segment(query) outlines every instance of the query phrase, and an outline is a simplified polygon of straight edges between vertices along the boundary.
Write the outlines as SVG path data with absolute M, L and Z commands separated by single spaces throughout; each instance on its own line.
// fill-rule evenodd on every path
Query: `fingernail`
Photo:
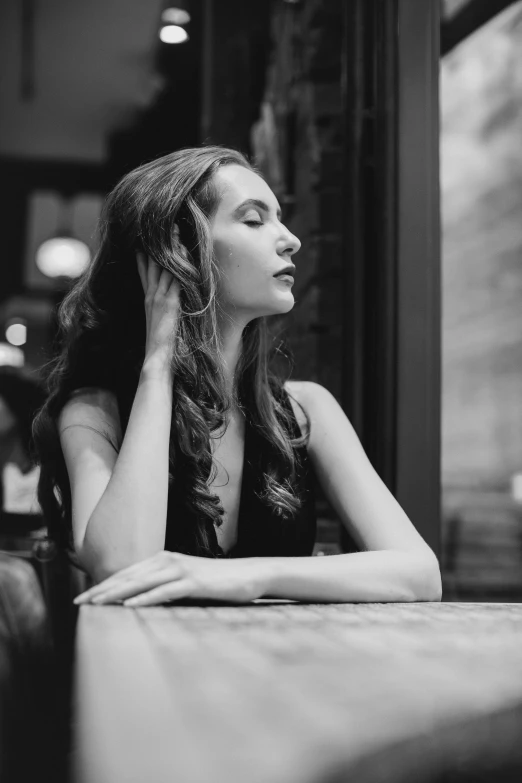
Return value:
M 88 602 L 89 600 L 89 595 L 87 594 L 82 594 L 78 596 L 72 601 L 76 604 L 79 604 Z

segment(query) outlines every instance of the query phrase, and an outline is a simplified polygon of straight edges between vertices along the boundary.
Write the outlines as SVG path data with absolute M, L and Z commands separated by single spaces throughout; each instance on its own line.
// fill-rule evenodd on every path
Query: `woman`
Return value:
M 38 497 L 52 527 L 97 584 L 75 600 L 96 603 L 120 602 L 133 606 L 183 599 L 247 602 L 263 596 L 326 602 L 440 600 L 440 574 L 436 558 L 373 469 L 341 407 L 326 389 L 312 382 L 282 382 L 268 370 L 266 316 L 286 314 L 293 306 L 293 258 L 301 243 L 282 223 L 279 205 L 269 186 L 242 154 L 224 147 L 207 146 L 181 150 L 142 166 L 124 177 L 107 199 L 102 224 L 102 245 L 93 263 L 63 301 L 59 314 L 63 343 L 49 377 L 49 398 L 34 427 L 43 465 Z M 337 513 L 363 551 L 321 558 L 311 557 L 315 527 L 312 492 L 312 468 Z

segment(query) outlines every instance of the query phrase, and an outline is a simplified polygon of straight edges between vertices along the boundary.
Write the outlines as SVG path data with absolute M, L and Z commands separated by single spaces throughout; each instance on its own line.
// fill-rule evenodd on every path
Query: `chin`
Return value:
M 273 298 L 269 301 L 253 303 L 239 305 L 235 304 L 233 308 L 230 308 L 232 312 L 240 312 L 247 317 L 247 321 L 251 321 L 258 318 L 272 316 L 283 315 L 291 311 L 296 303 L 291 291 L 283 297 Z
M 295 304 L 295 300 L 293 296 L 290 291 L 289 295 L 282 297 L 277 301 L 272 303 L 271 306 L 268 306 L 263 314 L 267 316 L 272 315 L 279 315 L 284 314 L 292 310 Z

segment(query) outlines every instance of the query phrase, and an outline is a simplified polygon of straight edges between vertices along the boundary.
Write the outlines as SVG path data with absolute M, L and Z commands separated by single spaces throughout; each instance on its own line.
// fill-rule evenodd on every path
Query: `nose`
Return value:
M 283 236 L 281 236 L 279 253 L 283 255 L 285 254 L 289 254 L 291 255 L 299 251 L 301 244 L 300 240 L 285 227 L 287 226 L 283 226 Z

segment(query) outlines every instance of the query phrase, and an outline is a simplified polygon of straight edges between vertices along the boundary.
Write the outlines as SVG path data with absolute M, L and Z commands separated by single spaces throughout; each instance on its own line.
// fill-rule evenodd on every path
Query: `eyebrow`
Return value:
M 237 214 L 240 210 L 246 206 L 256 206 L 260 208 L 269 213 L 270 209 L 269 205 L 265 202 L 259 199 L 248 199 L 244 201 L 236 208 L 235 207 L 234 214 Z M 281 208 L 278 208 L 276 213 L 278 220 L 281 220 L 282 216 Z

